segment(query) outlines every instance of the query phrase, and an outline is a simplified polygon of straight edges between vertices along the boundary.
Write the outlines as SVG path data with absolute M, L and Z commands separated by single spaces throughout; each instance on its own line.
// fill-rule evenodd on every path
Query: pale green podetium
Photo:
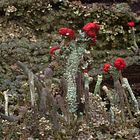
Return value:
M 67 87 L 68 85 L 67 92 L 67 96 L 68 108 L 69 112 L 72 113 L 76 112 L 77 107 L 76 98 L 77 98 L 76 95 L 76 84 L 75 77 L 78 70 L 78 65 L 79 67 L 80 60 L 84 52 L 85 48 L 83 45 L 79 47 L 78 46 L 77 48 L 75 43 L 71 43 L 70 46 L 72 49 L 72 51 L 67 61 L 65 74 L 64 74 L 67 81 Z

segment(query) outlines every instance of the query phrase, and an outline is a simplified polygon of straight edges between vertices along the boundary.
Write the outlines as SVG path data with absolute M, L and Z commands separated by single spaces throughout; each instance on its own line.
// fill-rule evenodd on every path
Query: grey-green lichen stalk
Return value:
M 70 45 L 72 45 L 69 47 L 73 48 L 71 54 L 69 56 L 66 66 L 65 77 L 67 81 L 67 87 L 68 85 L 67 91 L 67 95 L 66 97 L 67 99 L 69 112 L 72 113 L 76 112 L 77 105 L 76 100 L 77 96 L 76 98 L 76 84 L 75 77 L 78 70 L 78 65 L 79 67 L 80 60 L 84 52 L 84 46 L 76 47 L 75 43 L 71 43 Z
M 97 93 L 100 93 L 100 87 L 102 80 L 102 75 L 98 75 L 97 82 L 95 86 L 94 93 L 95 96 Z
M 132 33 L 133 43 L 134 47 L 131 49 L 135 49 L 134 50 L 137 54 L 139 50 L 139 48 L 136 41 L 135 29 L 136 28 L 132 27 Z
M 133 102 L 135 111 L 136 113 L 140 113 L 139 106 L 136 98 L 133 92 L 127 79 L 128 78 L 124 78 L 122 79 L 123 81 L 123 85 L 122 86 L 127 89 Z

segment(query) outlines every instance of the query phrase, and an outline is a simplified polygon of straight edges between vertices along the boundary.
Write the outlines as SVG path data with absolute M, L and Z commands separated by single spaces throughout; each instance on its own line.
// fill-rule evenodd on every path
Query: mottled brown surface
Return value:
M 99 3 L 99 4 L 103 3 L 105 5 L 111 6 L 113 4 L 124 3 L 128 3 L 128 4 L 133 12 L 137 13 L 139 17 L 140 15 L 140 0 L 82 0 L 80 1 L 84 4 L 88 4 Z

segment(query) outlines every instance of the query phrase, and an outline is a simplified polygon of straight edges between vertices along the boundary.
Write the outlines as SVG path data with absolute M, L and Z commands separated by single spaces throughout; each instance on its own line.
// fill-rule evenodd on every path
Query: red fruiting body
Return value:
M 125 68 L 126 67 L 126 63 L 124 59 L 120 58 L 117 58 L 114 62 L 114 66 L 119 70 L 121 70 Z
M 86 34 L 88 36 L 94 38 L 96 37 L 96 33 L 92 31 L 87 31 Z
M 126 24 L 130 27 L 134 27 L 135 25 L 136 24 L 132 21 L 130 22 L 129 22 Z
M 60 28 L 59 30 L 59 34 L 64 35 L 62 36 L 67 36 L 71 39 L 75 38 L 75 31 L 71 29 L 67 28 Z
M 110 64 L 106 63 L 103 65 L 103 70 L 106 72 L 108 72 L 110 67 Z
M 96 32 L 98 32 L 100 28 L 100 26 L 96 23 L 88 23 L 83 27 L 83 31 L 87 34 L 86 35 L 90 37 L 95 37 L 96 36 Z

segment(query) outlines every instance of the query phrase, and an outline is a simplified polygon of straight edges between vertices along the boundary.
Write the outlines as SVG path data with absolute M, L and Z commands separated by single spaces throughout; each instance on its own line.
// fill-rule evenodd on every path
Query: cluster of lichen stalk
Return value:
M 54 125 L 55 129 L 59 128 L 58 117 L 57 109 L 60 108 L 63 114 L 66 118 L 67 121 L 70 118 L 68 114 L 77 115 L 78 105 L 80 101 L 81 103 L 81 98 L 84 98 L 85 102 L 84 103 L 84 112 L 86 116 L 87 121 L 89 117 L 88 115 L 90 110 L 89 99 L 89 87 L 90 81 L 94 79 L 93 78 L 89 76 L 88 72 L 84 73 L 82 71 L 80 67 L 79 69 L 79 66 L 86 50 L 88 43 L 83 39 L 79 44 L 77 41 L 73 41 L 69 43 L 69 47 L 71 50 L 69 55 L 68 56 L 65 64 L 66 64 L 64 72 L 63 77 L 60 81 L 58 79 L 58 82 L 62 88 L 64 95 L 55 95 L 55 98 L 52 94 L 51 88 L 53 83 L 53 76 L 55 64 L 52 61 L 51 63 L 45 70 L 43 74 L 38 76 L 34 75 L 31 70 L 30 70 L 22 63 L 17 61 L 17 65 L 23 70 L 25 75 L 28 76 L 29 82 L 30 94 L 31 100 L 31 104 L 32 108 L 36 108 L 37 107 L 40 112 L 46 115 L 48 112 L 52 118 L 52 122 Z M 130 100 L 131 98 L 133 104 L 132 108 L 134 108 L 135 114 L 139 114 L 140 112 L 137 100 L 131 88 L 127 79 L 122 77 L 121 71 L 117 71 L 116 75 L 113 75 L 114 89 L 113 91 L 109 90 L 107 86 L 103 86 L 102 89 L 106 94 L 108 98 L 110 101 L 110 106 L 109 110 L 111 115 L 111 123 L 115 123 L 115 113 L 114 109 L 117 105 L 119 109 L 120 109 L 122 122 L 125 122 L 125 111 L 127 107 L 127 109 L 131 119 L 133 116 L 131 112 L 130 105 L 128 100 L 128 96 L 130 96 Z M 8 97 L 7 92 L 9 91 L 5 91 L 3 94 L 5 98 L 5 116 L 4 114 L 0 114 L 3 118 L 11 121 L 16 121 L 22 118 L 22 116 L 26 111 L 21 112 L 22 115 L 17 117 L 11 118 L 11 116 L 8 117 Z M 103 75 L 102 74 L 97 76 L 97 81 L 94 88 L 94 93 L 93 91 L 92 96 L 97 96 L 97 93 L 100 97 L 101 85 L 103 79 Z M 38 94 L 37 96 L 35 93 L 36 91 Z M 78 78 L 80 79 L 76 79 L 76 77 Z M 135 40 L 134 41 L 136 44 Z M 79 76 L 77 75 L 80 74 Z
M 135 109 L 135 114 L 139 114 L 140 113 L 139 110 L 138 103 L 134 94 L 128 82 L 127 78 L 123 78 L 120 70 L 116 73 L 118 74 L 113 76 L 114 86 L 114 94 L 111 94 L 111 93 L 106 86 L 103 86 L 103 90 L 106 94 L 110 102 L 111 108 L 110 106 L 111 122 L 115 123 L 115 114 L 113 110 L 113 108 L 117 105 L 121 113 L 122 122 L 125 122 L 125 111 L 126 107 L 127 109 L 131 119 L 132 117 L 132 116 L 130 104 L 128 98 L 129 95 L 133 103 L 134 111 Z M 75 77 L 78 70 L 78 65 L 79 67 L 81 57 L 84 55 L 85 46 L 80 47 L 76 47 L 76 43 L 71 45 L 75 45 L 75 47 L 72 47 L 73 49 L 71 53 L 68 58 L 65 73 L 65 77 L 67 81 L 67 97 L 68 109 L 70 113 L 75 113 L 77 109 L 77 94 Z M 89 84 L 92 79 L 91 76 L 90 78 L 87 72 L 85 75 L 84 73 L 84 94 L 89 94 Z M 95 86 L 93 96 L 95 96 L 98 94 L 100 95 L 101 84 L 103 79 L 102 80 L 103 75 L 98 75 L 97 80 L 97 82 Z M 133 30 L 134 46 L 136 46 L 136 43 L 134 31 Z M 85 113 L 87 109 L 88 111 L 86 104 L 87 104 L 85 101 Z M 85 95 L 85 100 L 87 96 L 88 95 Z M 86 45 L 88 44 L 83 44 Z

